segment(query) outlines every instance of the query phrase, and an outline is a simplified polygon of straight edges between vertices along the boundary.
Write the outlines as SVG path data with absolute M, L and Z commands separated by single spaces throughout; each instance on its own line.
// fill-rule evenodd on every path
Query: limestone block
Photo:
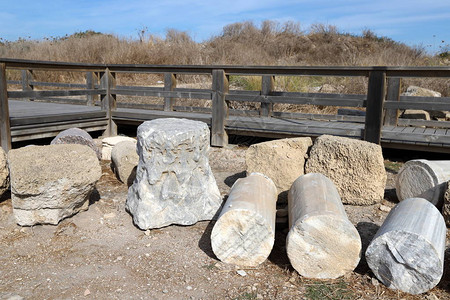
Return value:
M 377 278 L 387 287 L 413 294 L 424 293 L 438 284 L 443 274 L 444 262 L 444 254 L 446 246 L 446 227 L 442 216 L 436 207 L 424 198 L 408 198 L 398 204 L 392 209 L 366 250 L 366 259 L 369 266 Z
M 120 181 L 130 186 L 133 182 L 136 175 L 136 169 L 139 161 L 139 157 L 136 151 L 136 140 L 131 141 L 124 141 L 120 142 L 112 148 L 111 158 L 113 169 L 116 175 Z
M 450 160 L 433 161 L 421 159 L 407 161 L 396 176 L 396 193 L 399 201 L 409 198 L 418 197 L 426 199 L 438 207 L 441 207 L 446 186 L 447 181 L 450 180 Z
M 430 120 L 431 118 L 429 112 L 428 112 L 424 110 L 420 110 L 406 109 L 401 116 L 403 118 L 407 119 L 411 119 Z
M 306 161 L 305 173 L 320 173 L 331 179 L 336 186 L 343 203 L 357 205 L 371 205 L 383 200 L 387 176 L 384 165 L 384 161 L 381 146 L 364 141 L 353 139 L 326 135 L 322 135 L 316 139 L 310 153 L 310 158 Z
M 222 202 L 219 190 L 209 164 L 208 153 L 210 142 L 210 133 L 207 125 L 203 122 L 180 119 L 169 118 L 153 120 L 145 122 L 138 127 L 137 134 L 137 150 L 139 158 L 135 181 L 129 189 L 126 205 L 127 210 L 132 214 L 134 223 L 142 229 L 158 228 L 172 224 L 189 225 L 202 220 L 211 220 L 217 212 Z
M 334 279 L 353 271 L 359 263 L 361 254 L 361 239 L 357 230 L 348 219 L 337 190 L 332 181 L 322 174 L 311 173 L 299 177 L 293 184 L 289 192 L 289 232 L 286 242 L 287 253 L 292 266 L 304 277 L 320 279 Z
M 3 148 L 0 147 L 0 196 L 9 189 L 9 172 L 6 153 L 4 152 Z
M 124 136 L 112 136 L 114 137 L 110 137 L 104 138 L 102 140 L 102 160 L 111 160 L 111 156 L 112 150 L 114 146 L 123 141 L 132 141 L 136 142 L 136 140 L 130 137 Z
M 447 227 L 450 227 L 450 181 L 448 181 L 447 184 L 446 190 L 444 194 L 444 203 L 442 211 L 443 216 L 446 223 Z
M 407 96 L 430 97 L 441 97 L 441 93 L 431 90 L 423 88 L 416 86 L 409 86 L 404 94 L 403 92 L 402 95 Z
M 94 151 L 87 146 L 76 144 L 57 144 L 46 146 L 32 146 L 11 150 L 8 154 L 8 161 L 10 172 L 13 212 L 18 224 L 24 226 L 29 226 L 37 224 L 57 224 L 62 219 L 72 215 L 82 210 L 86 210 L 89 203 L 89 197 L 102 173 L 98 159 Z
M 220 260 L 227 263 L 243 266 L 257 266 L 266 260 L 272 249 L 275 237 L 275 222 L 277 195 L 277 191 L 273 181 L 261 174 L 257 173 L 252 173 L 247 177 L 239 179 L 235 182 L 231 189 L 229 196 L 211 233 L 211 243 L 213 251 Z
M 246 153 L 247 175 L 254 172 L 261 173 L 269 177 L 275 184 L 279 193 L 289 190 L 292 184 L 299 176 L 304 174 L 304 167 L 307 156 L 308 149 L 312 144 L 311 138 L 307 137 L 302 137 L 298 138 L 293 138 L 276 140 L 255 144 L 250 146 Z
M 71 128 L 61 132 L 51 141 L 50 145 L 59 144 L 77 144 L 86 145 L 90 147 L 96 154 L 99 160 L 101 158 L 101 154 L 100 150 L 90 135 L 85 130 L 78 128 Z

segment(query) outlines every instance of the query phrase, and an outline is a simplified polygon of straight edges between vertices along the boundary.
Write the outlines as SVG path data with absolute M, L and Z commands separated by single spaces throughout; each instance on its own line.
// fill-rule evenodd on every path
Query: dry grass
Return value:
M 140 39 L 129 39 L 91 31 L 81 32 L 60 38 L 52 38 L 41 40 L 29 40 L 21 39 L 12 42 L 0 41 L 0 57 L 43 60 L 94 63 L 133 64 L 152 64 L 201 65 L 206 64 L 251 65 L 288 65 L 307 66 L 311 65 L 324 66 L 405 66 L 450 65 L 448 56 L 429 57 L 422 48 L 413 48 L 384 37 L 379 37 L 369 30 L 364 30 L 360 36 L 340 32 L 336 27 L 320 24 L 316 24 L 305 30 L 297 23 L 291 22 L 281 23 L 265 21 L 260 24 L 249 22 L 235 23 L 225 26 L 220 34 L 200 43 L 195 42 L 187 33 L 170 29 L 163 38 L 149 34 L 145 28 L 138 33 Z M 367 78 L 317 77 L 287 77 L 277 77 L 275 87 L 278 91 L 311 92 L 315 88 L 326 85 L 332 86 L 340 93 L 362 94 L 367 92 Z M 120 74 L 117 79 L 118 85 L 134 85 L 155 86 L 163 79 L 161 75 L 134 74 Z M 41 72 L 34 73 L 35 80 L 55 82 L 84 82 L 84 75 L 80 73 L 58 72 Z M 411 84 L 417 85 L 441 92 L 443 96 L 450 96 L 450 80 L 407 79 L 404 85 L 404 89 Z M 249 90 L 260 90 L 261 79 L 257 77 L 232 77 L 230 83 L 233 88 Z M 199 88 L 211 88 L 211 79 L 204 76 L 178 76 L 178 86 L 189 84 Z M 14 80 L 20 79 L 20 72 L 10 70 L 8 77 Z M 293 106 L 281 105 L 280 110 L 296 110 Z M 251 105 L 247 108 L 256 109 L 258 105 Z

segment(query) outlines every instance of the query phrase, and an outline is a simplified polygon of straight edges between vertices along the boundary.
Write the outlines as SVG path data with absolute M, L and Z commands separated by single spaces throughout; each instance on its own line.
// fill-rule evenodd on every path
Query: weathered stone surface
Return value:
M 104 138 L 102 140 L 102 153 L 101 159 L 104 160 L 111 160 L 111 156 L 112 150 L 114 146 L 123 141 L 132 141 L 136 142 L 136 140 L 130 137 L 124 136 L 112 136 L 114 137 L 110 137 Z
M 347 204 L 362 205 L 369 205 L 377 203 L 383 199 L 387 176 L 384 166 L 384 162 L 381 147 L 375 144 L 354 139 L 326 135 L 322 135 L 316 139 L 310 153 L 310 158 L 306 161 L 305 173 L 320 173 L 331 179 L 338 189 L 342 202 Z
M 292 184 L 299 176 L 304 174 L 304 167 L 308 149 L 312 144 L 311 138 L 307 137 L 294 138 L 276 140 L 255 144 L 250 146 L 246 153 L 247 175 L 254 172 L 261 173 L 271 178 L 277 188 L 278 193 L 288 191 Z
M 6 191 L 9 189 L 9 172 L 6 153 L 4 152 L 3 148 L 0 147 L 0 196 Z
M 101 168 L 95 152 L 87 146 L 76 144 L 59 144 L 46 146 L 33 146 L 10 150 L 8 154 L 8 161 L 10 172 L 13 212 L 18 224 L 24 226 L 29 226 L 37 224 L 57 224 L 62 219 L 72 215 L 81 210 L 87 210 L 89 197 L 101 175 Z
M 404 94 L 403 92 L 402 95 L 407 96 L 430 97 L 441 97 L 441 93 L 431 90 L 423 88 L 416 86 L 409 86 Z
M 51 141 L 50 145 L 59 144 L 75 144 L 86 145 L 90 147 L 96 154 L 99 160 L 101 158 L 101 154 L 100 150 L 90 135 L 85 130 L 78 128 L 71 128 L 61 132 Z
M 418 294 L 426 292 L 438 284 L 443 274 L 444 260 L 444 254 L 446 246 L 446 227 L 442 216 L 435 206 L 425 199 L 421 198 L 408 198 L 396 205 L 391 211 L 366 250 L 366 259 L 369 266 L 377 278 L 387 287 L 413 294 Z
M 444 203 L 442 211 L 443 216 L 446 223 L 447 227 L 450 227 L 450 181 L 448 181 L 446 190 L 444 194 Z
M 129 186 L 132 184 L 136 175 L 136 169 L 139 161 L 139 157 L 136 151 L 136 146 L 137 142 L 134 140 L 132 141 L 123 141 L 117 144 L 113 149 L 111 155 L 111 159 L 114 171 L 119 180 Z
M 414 119 L 427 120 L 431 120 L 429 112 L 422 110 L 420 110 L 406 109 L 401 116 L 402 118 L 409 119 Z
M 139 158 L 135 181 L 129 189 L 126 205 L 127 210 L 132 214 L 134 223 L 142 229 L 158 228 L 172 224 L 189 225 L 201 220 L 211 220 L 216 214 L 222 202 L 221 196 L 208 161 L 208 153 L 210 141 L 210 133 L 207 125 L 203 122 L 180 119 L 167 118 L 169 119 L 158 119 L 145 122 L 138 127 L 137 136 L 137 150 Z
M 246 177 L 237 180 L 232 187 L 229 196 L 211 233 L 211 244 L 213 252 L 221 261 L 232 264 L 243 266 L 256 266 L 265 261 L 271 252 L 274 243 L 275 235 L 275 222 L 277 195 L 277 191 L 273 181 L 261 174 L 257 173 L 253 173 Z
M 357 230 L 348 219 L 337 190 L 332 181 L 322 174 L 311 173 L 299 177 L 293 184 L 289 192 L 289 233 L 286 240 L 286 248 L 289 259 L 293 267 L 304 277 L 320 279 L 333 279 L 344 275 L 353 271 L 359 263 L 361 254 L 361 239 Z
M 422 159 L 413 160 L 407 161 L 397 174 L 396 179 L 396 190 L 397 198 L 401 201 L 408 198 L 418 197 L 426 199 L 438 207 L 442 206 L 447 181 L 450 180 L 450 160 L 433 161 Z

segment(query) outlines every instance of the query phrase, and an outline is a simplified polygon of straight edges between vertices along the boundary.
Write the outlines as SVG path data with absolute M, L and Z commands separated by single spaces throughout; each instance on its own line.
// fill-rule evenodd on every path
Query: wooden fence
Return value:
M 399 120 L 399 110 L 410 109 L 437 110 L 450 110 L 450 97 L 412 97 L 400 96 L 402 78 L 417 77 L 450 78 L 450 67 L 293 67 L 271 66 L 194 66 L 89 64 L 0 59 L 0 75 L 1 145 L 6 150 L 11 149 L 11 142 L 31 138 L 51 136 L 67 122 L 71 124 L 97 124 L 87 128 L 105 129 L 104 136 L 117 134 L 117 124 L 139 122 L 158 117 L 170 116 L 197 119 L 207 122 L 211 128 L 211 145 L 224 147 L 228 142 L 228 132 L 245 132 L 255 135 L 309 135 L 316 136 L 325 133 L 361 138 L 367 141 L 380 144 L 382 135 L 387 141 L 395 140 L 396 127 L 412 126 L 416 128 L 443 128 L 438 134 L 424 131 L 414 136 L 419 143 L 440 145 L 448 150 L 450 146 L 450 121 Z M 275 76 L 315 76 L 368 77 L 367 93 L 359 95 L 274 91 L 274 80 Z M 74 104 L 100 109 L 77 114 L 78 123 L 70 123 L 70 109 L 48 115 L 42 114 L 13 117 L 9 111 L 9 99 L 26 99 Z M 280 112 L 273 109 L 275 103 L 365 108 L 366 116 L 350 116 Z M 164 87 L 138 86 L 120 86 L 116 84 L 116 73 L 157 74 L 164 76 Z M 85 83 L 67 83 L 41 82 L 34 80 L 33 75 L 36 71 L 61 72 L 84 72 Z M 262 85 L 259 91 L 229 90 L 229 75 L 262 76 Z M 205 75 L 211 78 L 211 89 L 195 89 L 177 88 L 177 78 L 181 75 Z M 123 103 L 117 101 L 117 95 L 160 97 L 164 99 L 164 105 Z M 306 119 L 317 122 L 313 127 L 303 126 L 301 132 L 290 128 L 288 124 L 277 122 L 281 119 L 292 120 Z M 229 109 L 229 101 L 260 103 L 258 111 Z M 178 99 L 190 99 L 211 100 L 212 107 L 185 106 Z M 22 79 L 14 81 L 8 78 L 8 70 L 20 70 Z M 362 125 L 351 128 L 339 126 L 344 122 Z M 60 99 L 73 96 L 83 96 L 85 99 Z M 10 88 L 15 85 L 21 87 L 18 91 Z

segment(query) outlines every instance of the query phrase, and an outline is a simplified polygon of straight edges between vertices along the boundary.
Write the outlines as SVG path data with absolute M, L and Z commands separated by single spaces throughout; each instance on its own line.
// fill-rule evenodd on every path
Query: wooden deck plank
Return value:
M 42 137 L 55 136 L 59 131 L 76 126 L 90 130 L 104 130 L 107 122 L 104 112 L 99 107 L 29 101 L 9 100 L 11 113 L 12 135 L 13 141 L 32 139 Z M 329 121 L 305 119 L 295 119 L 284 117 L 260 118 L 259 116 L 231 115 L 226 118 L 225 126 L 226 130 L 238 134 L 279 137 L 296 136 L 318 136 L 324 134 L 328 134 L 361 139 L 364 132 L 364 124 L 360 123 Z M 387 147 L 404 147 L 408 149 L 425 149 L 429 147 L 435 151 L 441 147 L 443 152 L 450 148 L 450 129 L 445 129 L 396 126 L 383 126 L 382 133 L 382 144 Z M 152 110 L 148 110 L 137 108 L 120 108 L 112 112 L 113 120 L 119 124 L 133 124 L 138 125 L 144 121 L 159 118 L 187 118 L 202 121 L 211 126 L 212 113 Z

